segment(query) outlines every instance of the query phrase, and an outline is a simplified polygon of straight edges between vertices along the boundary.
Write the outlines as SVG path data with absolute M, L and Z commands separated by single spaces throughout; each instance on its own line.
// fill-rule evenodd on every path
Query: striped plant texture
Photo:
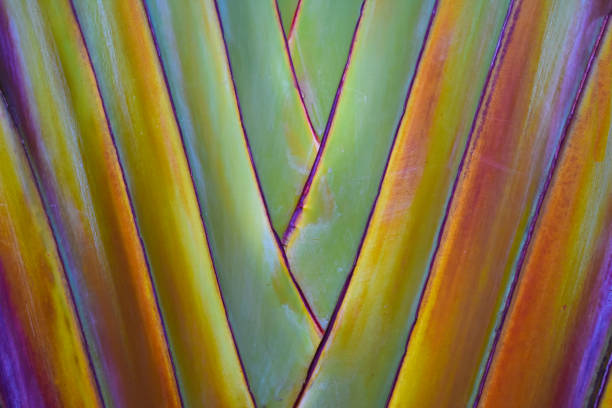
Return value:
M 612 407 L 612 0 L 0 0 L 0 407 Z

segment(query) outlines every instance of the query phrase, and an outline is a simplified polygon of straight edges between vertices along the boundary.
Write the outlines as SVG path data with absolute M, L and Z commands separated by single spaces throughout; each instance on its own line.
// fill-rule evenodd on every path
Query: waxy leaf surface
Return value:
M 37 177 L 64 264 L 105 401 L 110 405 L 153 404 L 163 402 L 170 407 L 180 405 L 175 379 L 144 256 L 137 232 L 117 157 L 93 74 L 76 20 L 68 1 L 2 0 L 2 6 L 12 23 L 13 32 L 2 32 L 11 42 L 5 42 L 0 70 L 9 74 L 1 76 L 0 82 L 19 119 L 18 125 Z
M 102 2 L 82 0 L 74 3 L 75 8 L 91 58 L 127 182 L 160 304 L 183 401 L 190 406 L 251 406 L 251 399 L 232 337 L 210 255 L 203 225 L 187 161 L 143 5 L 139 0 L 114 0 Z
M 481 398 L 482 405 L 494 407 L 513 406 L 579 406 L 598 394 L 597 373 L 607 361 L 606 349 L 612 335 L 612 304 L 608 301 L 612 283 L 612 90 L 612 31 L 608 26 L 605 40 L 602 44 L 577 112 L 534 232 L 533 237 L 503 329 Z
M 316 155 L 318 143 L 302 102 L 292 70 L 285 40 L 274 0 L 251 2 L 238 2 L 230 0 L 218 0 L 218 7 L 234 80 L 244 126 L 261 185 L 274 228 L 279 236 L 285 231 Z
M 390 149 L 404 109 L 405 101 L 434 6 L 434 0 L 421 1 L 411 0 L 397 2 L 384 0 L 366 2 L 352 47 L 352 51 L 329 131 L 322 141 L 320 160 L 315 168 L 303 201 L 299 205 L 287 236 L 287 255 L 296 278 L 323 326 L 326 327 L 344 283 L 352 267 L 383 173 Z
M 416 305 L 423 286 L 444 212 L 486 80 L 510 1 L 493 5 L 487 0 L 441 0 L 425 47 L 373 215 L 345 296 L 342 301 L 300 405 L 304 407 L 338 406 L 346 403 L 351 406 L 382 406 L 387 401 L 410 328 L 414 321 Z M 462 46 L 449 47 L 449 42 Z
M 304 102 L 316 132 L 319 137 L 323 135 L 348 56 L 352 40 L 360 14 L 363 0 L 330 1 L 326 0 L 302 0 L 299 10 L 296 16 L 293 30 L 288 35 L 289 47 L 299 85 L 304 98 Z
M 423 406 L 468 405 L 476 398 L 480 378 L 484 371 L 503 309 L 531 225 L 537 217 L 538 210 L 568 118 L 603 22 L 593 2 L 550 0 L 535 2 L 520 0 L 513 2 L 513 8 L 482 107 L 479 113 L 458 182 L 450 203 L 447 218 L 419 309 L 415 326 L 409 337 L 406 352 L 390 406 Z M 431 376 L 422 373 L 453 373 Z
M 178 6 L 167 0 L 147 0 L 147 5 L 175 106 L 208 234 L 213 259 L 237 344 L 256 402 L 261 406 L 288 406 L 295 399 L 320 338 L 318 330 L 294 285 L 268 218 L 249 155 L 236 101 L 221 30 L 213 0 L 188 0 Z
M 57 249 L 33 176 L 3 99 L 0 97 L 0 238 L 0 326 L 2 330 L 0 350 L 0 402 L 6 407 L 101 407 L 95 378 L 90 368 L 87 352 Z

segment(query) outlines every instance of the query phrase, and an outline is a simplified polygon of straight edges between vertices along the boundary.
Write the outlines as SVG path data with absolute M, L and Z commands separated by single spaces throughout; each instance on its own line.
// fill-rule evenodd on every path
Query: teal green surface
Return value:
M 289 32 L 297 7 L 299 3 L 299 0 L 277 0 L 279 11 L 281 15 L 282 24 L 287 36 L 289 36 Z
M 217 15 L 213 0 L 190 0 L 182 3 L 180 7 L 169 0 L 147 0 L 147 5 L 169 83 L 207 230 L 212 254 L 231 324 L 253 393 L 259 406 L 290 406 L 299 391 L 320 336 L 291 279 L 267 216 L 252 167 L 242 129 Z
M 428 269 L 459 165 L 488 75 L 510 0 L 500 1 L 494 4 L 487 0 L 440 1 L 415 80 L 408 105 L 375 211 L 349 287 L 320 358 L 299 407 L 334 407 L 338 406 L 363 407 L 384 406 L 391 389 L 396 371 L 400 364 L 410 329 L 415 321 L 420 292 L 424 289 Z M 449 40 L 457 47 L 447 47 Z
M 296 228 L 288 240 L 287 253 L 293 272 L 323 327 L 326 327 L 341 289 L 350 270 L 374 200 L 397 127 L 403 112 L 404 103 L 435 1 L 408 0 L 404 1 L 366 1 L 345 81 L 321 160 Z
M 251 406 L 251 398 L 236 350 L 221 296 L 187 159 L 143 4 L 140 0 L 81 0 L 73 2 L 92 62 L 124 172 L 157 294 L 183 402 L 186 406 Z
M 351 43 L 360 14 L 361 6 L 364 0 L 340 0 L 336 1 L 322 0 L 303 0 L 293 30 L 289 39 L 289 45 L 296 73 L 304 99 L 305 104 L 316 132 L 321 137 L 324 131 L 338 86 L 347 60 Z
M 244 2 L 220 0 L 218 5 L 245 128 L 272 222 L 278 236 L 283 234 L 298 200 L 316 154 L 318 143 L 309 123 L 293 77 L 283 34 L 277 14 L 275 0 Z

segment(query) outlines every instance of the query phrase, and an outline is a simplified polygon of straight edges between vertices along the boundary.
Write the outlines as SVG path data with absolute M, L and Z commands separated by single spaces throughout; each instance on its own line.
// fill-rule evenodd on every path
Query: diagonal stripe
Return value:
M 216 280 L 217 288 L 220 294 L 224 312 L 232 338 L 234 348 L 240 364 L 241 369 L 250 397 L 250 402 L 254 407 L 256 405 L 252 391 L 247 379 L 243 360 L 237 347 L 235 334 L 229 319 L 226 302 L 219 284 L 219 277 L 210 245 L 210 240 L 204 218 L 202 214 L 202 203 L 193 174 L 193 170 L 190 164 L 187 150 L 185 146 L 185 140 L 181 126 L 178 117 L 174 100 L 172 96 L 167 74 L 163 68 L 163 63 L 157 37 L 151 21 L 151 15 L 147 5 L 146 0 L 141 0 L 153 42 L 155 46 L 159 64 L 162 68 L 162 73 L 166 90 L 170 97 L 170 101 L 173 116 L 178 126 L 178 131 L 180 135 L 182 148 L 185 155 L 188 159 L 188 165 L 191 182 L 195 190 L 195 195 L 199 210 L 200 219 L 202 223 L 208 251 L 211 255 L 212 268 L 214 272 Z
M 107 400 L 122 404 L 132 404 L 145 401 L 164 401 L 173 406 L 179 405 L 176 383 L 150 281 L 146 262 L 133 218 L 121 171 L 97 91 L 95 80 L 69 2 L 59 1 L 52 4 L 6 0 L 5 4 L 17 31 L 13 46 L 18 56 L 17 61 L 3 60 L 16 74 L 11 78 L 4 77 L 3 85 L 13 103 L 25 146 L 42 193 L 53 231 L 61 245 L 59 250 L 74 297 L 96 372 Z M 126 387 L 130 382 L 138 385 Z
M 611 377 L 612 379 L 612 353 L 608 362 L 605 368 L 605 372 L 602 380 L 601 387 L 597 389 L 597 393 L 595 397 L 594 405 L 595 407 L 608 408 L 612 407 L 612 386 L 610 385 L 612 382 Z
M 75 2 L 74 7 L 92 62 L 104 104 L 133 201 L 135 214 L 142 235 L 170 344 L 182 397 L 186 405 L 249 405 L 251 400 L 232 338 L 216 279 L 185 154 L 143 7 L 140 1 L 90 1 Z
M 282 404 L 294 398 L 304 377 L 309 361 L 320 339 L 320 334 L 291 279 L 286 263 L 270 222 L 249 151 L 249 142 L 241 121 L 242 102 L 237 99 L 223 34 L 225 28 L 217 13 L 217 4 L 210 0 L 191 0 L 180 5 L 164 0 L 150 0 L 146 3 L 176 112 L 208 236 L 212 255 L 231 324 L 253 395 L 258 405 Z
M 413 76 L 427 26 L 434 1 L 410 1 L 403 2 L 385 1 L 365 2 L 350 58 L 338 94 L 336 107 L 324 136 L 317 163 L 304 190 L 303 199 L 292 222 L 296 229 L 287 234 L 287 255 L 297 280 L 322 324 L 326 327 L 344 283 L 350 271 L 377 192 L 395 133 L 402 114 L 406 96 Z M 401 41 L 388 40 L 401 37 Z
M 292 70 L 292 64 L 287 51 L 285 37 L 281 28 L 275 0 L 242 3 L 233 1 L 223 0 L 218 2 L 220 18 L 224 29 L 224 39 L 228 51 L 233 81 L 240 105 L 241 116 L 265 199 L 275 231 L 280 234 L 285 230 L 318 150 L 318 142 L 301 99 L 298 85 Z
M 326 127 L 335 99 L 352 46 L 355 34 L 362 12 L 364 0 L 333 1 L 323 0 L 304 0 L 300 5 L 295 19 L 295 23 L 288 38 L 290 54 L 296 69 L 297 77 L 308 113 L 313 122 L 317 136 L 322 137 Z
M 90 355 L 85 344 L 81 325 L 76 312 L 72 293 L 66 281 L 65 270 L 58 252 L 58 243 L 53 235 L 28 158 L 8 112 L 4 97 L 0 94 L 0 245 L 0 324 L 3 330 L 0 342 L 0 401 L 8 406 L 53 406 L 78 407 L 86 406 L 103 407 L 99 385 L 96 380 Z M 0 15 L 4 26 L 6 16 L 2 8 Z M 3 49 L 3 57 L 9 57 L 8 53 Z
M 293 60 L 289 48 L 288 39 L 286 35 L 283 30 L 283 35 L 285 52 L 285 56 L 290 66 L 293 81 L 294 85 L 298 92 L 302 109 L 307 119 L 309 128 L 314 136 L 317 137 L 315 133 L 314 127 L 311 118 L 310 114 L 306 108 L 302 89 L 301 89 L 296 73 Z M 274 0 L 274 5 L 277 17 L 276 21 L 279 28 L 282 32 L 281 20 L 281 16 L 279 7 L 278 0 Z M 318 151 L 319 145 L 318 140 L 317 138 L 316 147 Z
M 612 253 L 608 251 L 612 237 L 612 190 L 608 187 L 612 178 L 612 166 L 606 166 L 610 161 L 609 137 L 611 133 L 610 110 L 611 94 L 606 87 L 612 78 L 611 62 L 612 40 L 609 29 L 605 46 L 600 42 L 608 24 L 604 24 L 566 124 L 565 133 L 551 167 L 546 187 L 542 191 L 536 215 L 533 219 L 516 268 L 517 272 L 506 302 L 474 406 L 482 399 L 484 406 L 511 404 L 515 406 L 537 406 L 582 405 L 587 400 L 602 349 L 607 342 L 600 339 L 609 336 L 612 308 L 605 306 L 612 275 L 607 272 Z
M 459 2 L 442 2 L 437 6 L 426 39 L 406 106 L 373 213 L 345 295 L 337 305 L 328 336 L 301 405 L 310 406 L 347 401 L 368 406 L 384 405 L 393 383 L 395 370 L 399 365 L 407 335 L 414 317 L 419 292 L 423 285 L 428 263 L 435 244 L 435 238 L 470 129 L 470 122 L 478 107 L 507 9 L 483 0 L 476 3 L 471 0 Z M 449 48 L 448 43 L 462 45 Z
M 568 2 L 547 1 L 536 3 L 520 1 L 513 12 L 510 29 L 501 48 L 501 58 L 495 69 L 494 79 L 487 92 L 487 98 L 479 117 L 454 196 L 450 206 L 448 219 L 424 294 L 421 308 L 413 331 L 410 337 L 396 387 L 391 400 L 390 406 L 420 405 L 471 404 L 476 396 L 478 378 L 483 372 L 515 265 L 519 258 L 521 245 L 525 238 L 529 221 L 533 217 L 539 193 L 544 186 L 553 155 L 560 138 L 583 72 L 601 25 L 601 18 L 590 25 L 592 9 L 583 5 L 580 1 Z M 449 372 L 453 376 L 423 377 L 422 372 Z M 518 85 L 513 79 L 518 77 L 523 79 Z
M 292 28 L 302 0 L 277 0 L 278 5 L 279 13 L 281 17 L 283 31 L 284 31 L 288 37 Z
M 353 34 L 349 51 L 342 73 L 340 81 L 335 94 L 334 99 L 324 132 L 323 133 L 320 146 L 313 164 L 311 167 L 308 177 L 303 187 L 299 197 L 298 202 L 292 214 L 288 225 L 283 233 L 282 242 L 286 246 L 294 230 L 300 217 L 304 208 L 304 204 L 312 186 L 312 182 L 318 170 L 321 159 L 328 139 L 330 127 L 335 115 L 337 104 L 342 91 L 347 70 L 350 64 L 352 53 L 354 49 L 356 37 L 359 29 L 359 25 L 363 16 L 363 9 L 366 0 L 362 1 L 358 19 Z

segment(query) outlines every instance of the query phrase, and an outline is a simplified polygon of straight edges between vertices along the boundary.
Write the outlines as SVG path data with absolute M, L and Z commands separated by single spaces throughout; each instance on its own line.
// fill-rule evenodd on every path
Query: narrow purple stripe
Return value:
M 526 238 L 523 243 L 508 294 L 505 301 L 501 317 L 497 327 L 495 335 L 485 368 L 479 384 L 477 395 L 473 404 L 473 408 L 477 407 L 483 392 L 484 388 L 497 347 L 498 342 L 508 313 L 513 296 L 517 286 L 526 257 L 541 210 L 552 180 L 556 171 L 559 158 L 567 141 L 570 127 L 574 118 L 576 109 L 581 100 L 585 85 L 592 70 L 592 66 L 600 48 L 601 42 L 607 27 L 609 16 L 605 16 L 604 20 L 581 81 L 562 131 L 562 135 L 552 159 L 543 188 L 539 195 L 534 214 L 530 220 Z
M 363 0 L 360 11 L 352 38 L 348 55 L 331 109 L 323 136 L 321 139 L 321 143 L 308 177 L 301 192 L 298 202 L 290 219 L 290 221 L 283 235 L 282 240 L 283 246 L 286 246 L 290 237 L 296 226 L 304 207 L 304 203 L 308 195 L 324 151 L 327 144 L 328 137 L 335 114 L 339 99 L 342 92 L 348 68 L 352 58 L 352 54 L 355 46 L 357 34 L 361 23 L 365 4 L 367 0 Z
M 604 370 L 604 374 L 600 385 L 597 390 L 596 398 L 595 398 L 593 406 L 598 408 L 601 404 L 603 396 L 609 386 L 608 382 L 610 381 L 610 374 L 612 366 L 612 355 L 610 355 Z
M 498 56 L 502 46 L 507 24 L 511 16 L 515 1 L 511 0 L 498 40 L 490 65 L 472 123 L 468 136 L 466 140 L 464 149 L 451 190 L 439 231 L 435 247 L 433 251 L 423 287 L 420 293 L 414 319 L 409 329 L 404 350 L 399 362 L 389 393 L 386 404 L 387 408 L 391 401 L 399 376 L 403 362 L 407 353 L 409 343 L 423 303 L 425 290 L 430 279 L 434 263 L 441 244 L 442 237 L 449 215 L 450 210 L 467 155 L 472 137 L 474 133 L 478 117 L 483 105 L 490 81 L 491 83 L 491 89 L 494 88 L 497 77 L 492 77 L 494 69 L 498 62 Z M 485 111 L 490 99 L 490 95 L 485 105 Z M 503 58 L 504 53 L 503 49 L 499 61 Z M 513 25 L 507 36 L 511 36 Z
M 263 203 L 268 223 L 268 228 L 273 235 L 277 244 L 277 247 L 281 254 L 283 261 L 290 277 L 298 293 L 312 320 L 320 331 L 322 331 L 321 326 L 309 303 L 294 277 L 287 259 L 285 251 L 280 239 L 273 228 L 268 207 L 261 185 L 260 179 L 256 168 L 244 123 L 242 111 L 239 100 L 227 44 L 222 21 L 218 6 L 217 0 L 214 0 L 215 7 L 223 40 L 228 67 L 232 83 L 235 101 L 236 101 L 243 136 L 251 165 L 256 181 L 258 193 Z
M 160 66 L 160 70 L 163 76 L 168 95 L 177 127 L 179 132 L 181 144 L 186 161 L 195 195 L 198 206 L 198 210 L 204 232 L 207 248 L 210 256 L 215 278 L 216 285 L 222 302 L 225 317 L 232 339 L 234 348 L 238 358 L 244 380 L 246 385 L 252 402 L 256 406 L 255 400 L 246 373 L 244 363 L 238 348 L 234 332 L 229 317 L 225 300 L 219 282 L 219 278 L 213 252 L 212 252 L 208 235 L 207 228 L 203 215 L 201 202 L 194 178 L 192 169 L 186 149 L 184 136 L 178 116 L 168 79 L 163 64 L 161 53 L 148 8 L 145 0 L 142 0 L 143 7 L 156 50 Z
M 351 282 L 365 241 L 383 184 L 394 148 L 402 121 L 406 111 L 407 106 L 424 51 L 428 42 L 430 32 L 437 12 L 438 0 L 435 0 L 424 36 L 422 44 L 417 57 L 413 74 L 403 103 L 402 114 L 398 120 L 391 145 L 388 152 L 384 169 L 379 182 L 378 189 L 368 216 L 365 229 L 362 234 L 350 272 L 346 278 L 330 319 L 327 329 L 311 363 L 301 390 L 293 407 L 297 407 L 301 400 L 309 383 L 313 373 L 316 368 L 322 352 L 336 323 L 338 315 Z
M 40 187 L 38 178 L 34 175 L 36 174 L 27 149 L 24 143 L 18 143 L 22 147 L 36 190 L 43 205 L 44 214 L 52 236 L 57 256 L 61 264 L 65 282 L 64 286 L 68 294 L 68 302 L 74 314 L 80 337 L 87 358 L 90 371 L 94 381 L 100 404 L 104 407 L 106 406 L 103 396 L 102 389 L 97 376 L 92 357 L 78 309 L 68 275 L 68 272 L 63 257 L 61 256 L 60 247 L 57 237 L 53 230 L 51 220 L 45 200 Z M 18 126 L 7 107 L 7 116 L 13 129 L 15 134 L 18 135 Z M 0 93 L 1 102 L 7 106 L 3 94 Z
M 116 139 L 110 121 L 106 105 L 103 98 L 95 69 L 79 18 L 74 5 L 74 0 L 69 0 L 71 9 L 84 47 L 88 62 L 94 77 L 96 88 L 104 114 L 104 117 L 120 172 L 126 196 L 129 204 L 131 215 L 144 257 L 147 269 L 148 277 L 150 282 L 157 313 L 159 317 L 166 346 L 173 372 L 173 376 L 181 404 L 183 406 L 183 400 L 178 383 L 175 364 L 169 343 L 167 329 L 161 311 L 159 299 L 151 270 L 151 267 L 144 242 L 137 219 L 132 197 L 129 191 L 127 180 L 124 169 L 117 146 Z
M 301 106 L 308 123 L 311 135 L 319 148 L 319 142 L 309 114 L 306 108 L 301 88 L 298 82 L 292 58 L 288 44 L 287 37 L 282 26 L 280 11 L 278 5 L 278 0 L 274 0 L 277 17 L 277 22 L 283 35 L 285 53 L 288 59 L 294 83 L 299 95 Z M 294 274 L 291 268 L 286 252 L 285 248 L 280 238 L 275 230 L 273 229 L 274 238 L 281 253 L 292 281 L 298 292 L 304 304 L 321 335 L 324 331 L 317 317 Z M 253 160 L 251 165 L 255 167 Z M 236 99 L 238 98 L 236 93 Z M 264 195 L 260 192 L 262 196 Z
M 297 90 L 299 97 L 302 110 L 307 120 L 309 127 L 311 135 L 315 141 L 317 145 L 319 144 L 318 137 L 315 130 L 309 113 L 306 107 L 302 91 L 295 70 L 293 60 L 288 43 L 288 39 L 285 33 L 283 28 L 282 23 L 280 12 L 278 4 L 278 0 L 273 0 L 277 18 L 276 19 L 278 25 L 283 37 L 284 44 L 286 57 L 287 57 L 292 75 L 294 85 Z
M 300 14 L 300 12 L 302 4 L 302 0 L 298 0 L 298 5 L 297 3 L 296 9 L 292 18 L 292 20 L 287 38 L 292 38 L 297 19 Z

